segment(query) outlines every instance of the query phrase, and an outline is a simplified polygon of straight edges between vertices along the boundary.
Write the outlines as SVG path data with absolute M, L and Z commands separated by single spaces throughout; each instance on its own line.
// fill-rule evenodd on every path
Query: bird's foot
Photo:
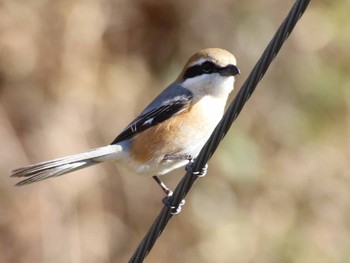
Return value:
M 204 177 L 206 175 L 208 168 L 208 164 L 207 164 L 199 171 L 194 171 L 193 167 L 194 161 L 194 159 L 192 159 L 186 166 L 185 168 L 188 173 L 195 175 L 199 177 Z
M 161 180 L 158 176 L 153 176 L 154 179 L 157 183 L 162 189 L 165 192 L 166 196 L 162 201 L 164 205 L 166 205 L 171 211 L 170 213 L 173 215 L 179 214 L 181 212 L 182 208 L 182 207 L 185 203 L 185 202 L 184 198 L 177 207 L 171 205 L 171 198 L 173 194 L 173 190 L 172 192 Z

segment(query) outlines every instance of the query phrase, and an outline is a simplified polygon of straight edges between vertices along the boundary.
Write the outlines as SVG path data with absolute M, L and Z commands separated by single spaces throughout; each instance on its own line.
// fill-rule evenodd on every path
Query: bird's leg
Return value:
M 166 196 L 172 196 L 173 192 L 174 191 L 171 191 L 159 177 L 160 176 L 153 176 L 153 178 L 162 189 L 165 192 Z
M 162 201 L 164 205 L 171 209 L 171 214 L 174 215 L 175 215 L 181 212 L 182 207 L 185 203 L 185 199 L 184 201 L 183 199 L 177 207 L 171 205 L 170 199 L 173 194 L 173 190 L 172 192 L 159 177 L 160 176 L 153 176 L 153 178 L 162 189 L 165 192 L 166 196 Z
M 203 167 L 201 171 L 193 171 L 193 165 L 195 158 L 190 155 L 185 155 L 166 155 L 163 160 L 188 160 L 189 162 L 186 166 L 185 168 L 187 172 L 188 172 L 199 177 L 203 177 L 206 175 L 208 168 L 208 164 L 207 164 Z
M 199 177 L 204 177 L 206 174 L 208 168 L 208 164 L 207 164 L 203 167 L 201 171 L 193 171 L 193 165 L 195 158 L 194 158 L 190 155 L 185 155 L 178 154 L 180 155 L 165 155 L 163 159 L 164 160 L 174 161 L 179 160 L 187 160 L 190 162 L 185 166 L 186 171 L 190 173 Z M 181 207 L 185 204 L 185 200 L 181 201 L 178 207 L 172 206 L 171 207 L 170 200 L 171 196 L 173 195 L 173 191 L 171 191 L 159 177 L 160 176 L 153 176 L 153 178 L 162 189 L 165 192 L 166 196 L 163 200 L 163 202 L 166 206 L 172 210 L 172 214 L 174 215 L 180 213 L 181 209 Z
M 168 197 L 172 196 L 173 192 L 174 191 L 171 191 L 159 177 L 159 176 L 154 175 L 153 178 L 162 189 Z M 166 155 L 163 157 L 163 161 L 168 161 L 185 160 L 189 160 L 190 156 L 188 155 L 178 155 L 174 154 L 176 155 Z
M 164 160 L 171 160 L 175 161 L 180 160 L 186 160 L 190 161 L 194 158 L 190 155 L 184 154 L 176 154 L 172 155 L 165 155 L 163 159 Z

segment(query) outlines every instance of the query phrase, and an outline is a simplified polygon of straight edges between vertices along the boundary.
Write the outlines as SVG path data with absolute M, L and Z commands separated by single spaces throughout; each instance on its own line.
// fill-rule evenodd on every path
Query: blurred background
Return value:
M 190 55 L 202 48 L 221 47 L 235 53 L 242 74 L 238 77 L 232 99 L 295 1 L 181 0 L 103 0 L 99 1 L 85 0 L 1 0 L 0 6 L 0 262 L 45 262 L 64 263 L 127 262 L 162 207 L 163 194 L 152 179 L 138 176 L 109 162 L 54 179 L 19 188 L 14 187 L 16 180 L 8 177 L 10 169 L 83 151 L 110 143 L 121 130 L 166 86 L 173 81 Z M 350 1 L 313 1 L 209 164 L 209 172 L 205 178 L 198 180 L 186 200 L 182 213 L 173 218 L 145 262 L 240 262 L 349 262 L 350 254 L 350 73 Z M 185 172 L 181 169 L 162 179 L 173 189 Z

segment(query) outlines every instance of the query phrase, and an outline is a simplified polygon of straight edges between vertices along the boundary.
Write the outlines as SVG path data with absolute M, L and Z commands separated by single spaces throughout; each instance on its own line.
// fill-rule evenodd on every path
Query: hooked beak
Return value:
M 238 67 L 232 64 L 229 65 L 221 69 L 223 70 L 220 71 L 220 75 L 225 76 L 235 76 L 240 74 L 240 71 Z

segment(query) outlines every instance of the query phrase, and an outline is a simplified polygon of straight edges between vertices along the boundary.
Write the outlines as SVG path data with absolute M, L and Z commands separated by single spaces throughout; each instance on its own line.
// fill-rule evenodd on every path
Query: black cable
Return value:
M 258 83 L 262 78 L 284 43 L 292 31 L 309 4 L 310 0 L 297 0 L 290 11 L 288 15 L 281 25 L 250 74 L 244 83 L 218 125 L 194 162 L 192 166 L 193 172 L 197 172 L 202 170 L 217 148 L 220 142 L 226 134 L 233 122 L 241 111 L 244 105 L 254 91 Z M 137 263 L 142 262 L 152 248 L 157 239 L 161 234 L 168 222 L 173 217 L 170 210 L 166 205 L 164 207 L 152 225 L 132 257 L 129 261 L 131 263 Z M 187 172 L 176 188 L 170 201 L 170 206 L 177 207 L 185 197 L 198 177 L 192 173 Z

